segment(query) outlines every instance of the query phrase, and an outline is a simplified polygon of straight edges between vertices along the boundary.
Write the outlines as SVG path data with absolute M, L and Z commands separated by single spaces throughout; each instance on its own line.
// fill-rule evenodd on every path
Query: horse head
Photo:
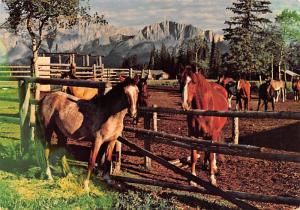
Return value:
M 139 91 L 136 82 L 136 80 L 132 79 L 129 77 L 127 77 L 123 82 L 124 92 L 126 95 L 127 96 L 129 105 L 128 110 L 131 117 L 135 118 L 137 115 L 137 107 L 138 95 Z
M 196 73 L 194 73 L 191 66 L 186 66 L 186 68 L 182 71 L 181 76 L 181 80 L 180 82 L 183 88 L 182 89 L 182 108 L 185 110 L 189 110 L 191 105 L 191 103 L 196 93 L 197 79 Z

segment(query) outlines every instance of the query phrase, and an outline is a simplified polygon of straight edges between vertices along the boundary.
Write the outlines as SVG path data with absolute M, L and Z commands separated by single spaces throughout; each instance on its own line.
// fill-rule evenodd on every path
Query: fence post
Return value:
M 129 77 L 132 78 L 133 78 L 133 69 L 131 67 L 129 70 Z
M 95 80 L 97 76 L 96 73 L 96 66 L 97 65 L 93 64 L 93 77 Z
M 90 58 L 88 53 L 86 56 L 86 66 L 90 66 L 90 59 L 89 61 Z
M 58 58 L 58 62 L 60 65 L 62 61 L 61 56 L 59 53 Z
M 151 117 L 152 119 L 152 128 L 154 131 L 158 131 L 157 126 L 157 112 L 153 112 L 152 114 L 148 113 L 145 113 L 144 120 L 144 128 L 150 130 L 151 128 Z M 145 167 L 147 170 L 151 170 L 151 159 L 149 157 L 145 157 L 144 161 Z M 146 140 L 144 142 L 144 149 L 151 151 L 151 142 Z M 153 105 L 154 108 L 158 106 L 157 105 Z
M 234 144 L 238 144 L 239 142 L 239 119 L 238 117 L 234 117 L 233 119 L 232 117 L 232 137 Z
M 21 149 L 20 147 L 21 154 L 27 153 L 29 148 L 30 138 L 31 140 L 30 120 L 30 116 L 29 112 L 30 112 L 29 106 L 30 98 L 30 83 L 27 83 L 21 80 L 18 82 L 19 92 L 19 106 L 20 126 L 20 131 L 21 145 Z
M 145 114 L 144 112 L 144 129 L 146 129 L 150 130 L 151 128 L 151 120 L 150 116 L 151 117 L 150 113 L 146 112 Z M 151 168 L 151 159 L 147 157 L 145 157 L 144 160 L 144 165 L 146 169 L 150 170 Z M 151 149 L 151 147 L 150 142 L 145 140 L 144 143 L 144 149 L 148 150 L 149 152 Z M 145 138 L 147 138 L 146 136 Z

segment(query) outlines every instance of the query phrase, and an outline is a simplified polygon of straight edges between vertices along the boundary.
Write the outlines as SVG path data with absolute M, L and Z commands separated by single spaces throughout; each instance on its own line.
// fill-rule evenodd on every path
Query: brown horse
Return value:
M 89 100 L 90 100 L 96 96 L 99 92 L 99 89 L 95 88 L 82 87 L 70 86 L 64 86 L 62 89 L 63 91 L 76 97 L 80 99 Z M 66 78 L 69 79 L 79 79 L 75 76 L 76 74 L 76 65 L 75 63 L 71 63 L 70 66 L 70 71 L 63 74 L 61 76 L 62 79 Z M 97 81 L 97 79 L 93 78 L 89 80 L 96 81 Z
M 286 92 L 286 85 L 285 81 L 281 80 L 275 80 L 271 79 L 270 83 L 272 87 L 276 92 L 277 93 L 276 96 L 277 94 L 275 101 L 276 102 L 280 101 L 279 100 L 279 96 L 280 94 L 282 98 L 282 102 L 285 102 Z
M 39 105 L 40 123 L 41 128 L 44 132 L 45 154 L 47 168 L 45 169 L 49 179 L 52 179 L 48 158 L 50 153 L 51 137 L 53 132 L 57 133 L 58 142 L 58 146 L 65 146 L 68 138 L 76 140 L 84 140 L 93 142 L 88 168 L 88 175 L 84 182 L 84 186 L 87 191 L 90 177 L 95 164 L 96 158 L 100 148 L 103 143 L 107 142 L 106 159 L 103 172 L 105 181 L 111 184 L 110 173 L 110 168 L 112 156 L 112 152 L 117 139 L 121 135 L 123 128 L 123 120 L 128 110 L 132 117 L 136 117 L 137 109 L 138 89 L 133 79 L 127 78 L 124 82 L 120 83 L 114 87 L 105 96 L 98 96 L 91 100 L 81 100 L 62 92 L 57 92 L 47 95 L 41 100 Z M 64 168 L 68 172 L 68 166 Z
M 191 66 L 187 66 L 182 72 L 181 79 L 182 84 L 184 85 L 182 93 L 182 107 L 184 110 L 195 109 L 210 110 L 223 111 L 227 111 L 228 107 L 226 90 L 221 86 L 216 89 L 217 84 L 213 85 L 206 80 L 202 74 L 193 72 Z M 187 115 L 188 129 L 188 135 L 196 138 L 202 136 L 206 138 L 210 138 L 214 142 L 222 140 L 222 130 L 227 121 L 226 117 L 198 116 L 196 115 Z M 216 181 L 215 174 L 217 172 L 216 157 L 215 153 L 209 153 L 210 176 L 210 180 L 213 185 L 216 185 Z M 196 175 L 196 171 L 195 168 L 197 160 L 197 151 L 192 149 L 191 160 L 192 164 L 191 169 L 192 174 Z M 204 164 L 206 164 L 207 159 L 204 157 Z M 206 158 L 208 155 L 206 153 Z
M 294 101 L 298 101 L 299 100 L 300 86 L 300 81 L 298 77 L 296 78 L 294 78 L 292 82 L 292 87 L 294 95 Z
M 250 101 L 251 97 L 251 86 L 250 82 L 244 79 L 239 78 L 237 82 L 237 88 L 236 96 L 237 110 L 249 110 Z M 242 101 L 242 99 L 244 102 L 244 107 Z
M 264 111 L 267 111 L 268 109 L 268 102 L 271 101 L 272 105 L 272 111 L 276 110 L 275 109 L 274 103 L 275 101 L 275 92 L 270 83 L 270 81 L 266 81 L 266 82 L 260 85 L 259 90 L 259 95 L 257 111 L 259 111 L 261 104 L 261 100 L 263 100 L 265 108 L 264 107 Z

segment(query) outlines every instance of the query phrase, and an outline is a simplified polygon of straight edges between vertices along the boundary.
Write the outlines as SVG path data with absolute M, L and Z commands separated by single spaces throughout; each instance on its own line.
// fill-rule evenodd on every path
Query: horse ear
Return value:
M 119 77 L 120 82 L 124 82 L 126 78 L 127 77 L 125 77 L 121 75 Z
M 190 75 L 192 83 L 196 84 L 198 80 L 197 81 L 197 77 L 196 73 L 191 73 Z

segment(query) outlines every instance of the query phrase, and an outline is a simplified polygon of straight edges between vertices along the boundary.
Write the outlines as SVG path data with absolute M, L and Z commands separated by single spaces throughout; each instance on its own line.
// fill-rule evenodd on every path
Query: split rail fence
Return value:
M 115 83 L 119 82 L 119 76 L 123 76 L 128 77 L 126 76 L 140 75 L 144 74 L 144 70 L 137 70 L 122 68 L 104 68 L 103 65 L 98 65 L 94 64 L 93 66 L 82 66 L 84 67 L 77 66 L 75 76 L 81 79 L 90 79 L 95 78 L 103 82 L 108 82 Z M 70 64 L 51 63 L 50 65 L 48 64 L 38 65 L 38 73 L 39 77 L 46 78 L 61 78 L 61 74 L 69 71 Z M 24 66 L 18 66 L 0 66 L 0 77 L 4 77 L 11 78 L 9 77 L 18 78 L 28 78 L 32 76 L 31 67 L 23 65 Z
M 154 141 L 186 149 L 198 149 L 206 151 L 210 151 L 218 153 L 276 161 L 282 161 L 300 163 L 300 154 L 285 154 L 271 153 L 266 151 L 262 148 L 253 146 L 228 143 L 229 144 L 214 143 L 201 139 L 197 139 L 159 132 L 157 132 L 157 117 L 158 113 L 193 115 L 214 116 L 237 118 L 263 118 L 286 119 L 291 119 L 300 120 L 300 112 L 249 112 L 227 111 L 229 112 L 194 110 L 186 111 L 167 108 L 153 107 L 140 107 L 139 112 L 147 113 L 145 118 L 144 129 L 125 127 L 125 131 L 143 134 L 153 138 L 144 138 L 144 148 L 141 148 L 122 137 L 119 137 L 119 141 L 123 143 L 147 157 L 145 160 L 146 165 L 150 170 L 151 166 L 151 159 L 161 164 L 171 170 L 201 185 L 207 192 L 218 195 L 242 208 L 250 209 L 254 207 L 236 198 L 248 200 L 254 200 L 264 202 L 270 202 L 287 204 L 292 205 L 300 205 L 300 199 L 291 197 L 273 196 L 250 194 L 242 192 L 226 192 L 195 176 L 187 172 L 174 164 L 159 157 L 151 152 L 151 145 Z M 35 88 L 36 84 L 45 84 L 90 87 L 93 88 L 105 88 L 105 82 L 99 82 L 83 80 L 44 78 L 18 77 L 0 77 L 0 81 L 17 81 L 19 90 L 19 98 L 4 97 L 0 95 L 0 100 L 19 102 L 19 117 L 15 117 L 0 115 L 0 122 L 20 123 L 21 143 L 21 150 L 25 153 L 28 149 L 29 144 L 34 140 L 35 118 L 34 108 L 38 103 L 39 98 Z M 130 180 L 128 177 L 127 182 L 142 182 L 144 181 Z M 168 186 L 168 183 L 160 183 L 162 185 Z M 186 188 L 178 185 L 181 190 Z M 152 123 L 152 131 L 150 129 Z

